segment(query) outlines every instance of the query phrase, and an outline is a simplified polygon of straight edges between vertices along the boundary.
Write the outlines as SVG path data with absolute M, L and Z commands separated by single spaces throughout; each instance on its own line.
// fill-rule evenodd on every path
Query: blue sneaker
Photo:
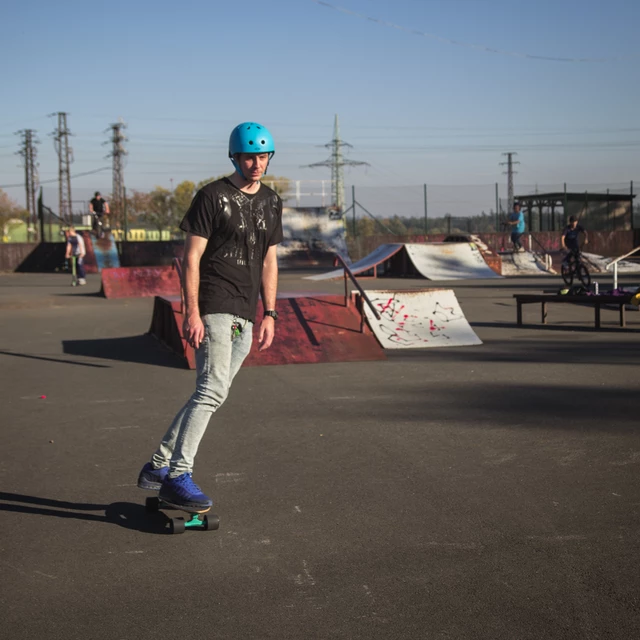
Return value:
M 204 512 L 209 510 L 213 504 L 211 499 L 205 495 L 192 479 L 191 473 L 185 473 L 175 478 L 170 478 L 168 475 L 162 484 L 159 495 L 159 499 L 171 506 L 181 509 L 192 510 L 196 512 Z
M 142 489 L 159 491 L 169 471 L 169 467 L 163 467 L 159 469 L 155 469 L 152 464 L 149 462 L 144 465 L 141 471 L 138 478 L 137 486 Z

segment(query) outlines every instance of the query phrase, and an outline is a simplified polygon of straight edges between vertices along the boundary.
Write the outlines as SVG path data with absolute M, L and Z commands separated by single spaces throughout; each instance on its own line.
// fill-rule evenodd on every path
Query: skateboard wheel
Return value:
M 185 522 L 183 518 L 172 518 L 169 523 L 170 533 L 173 534 L 179 534 L 185 532 Z
M 159 509 L 160 502 L 158 497 L 152 496 L 154 497 L 147 497 L 145 501 L 145 507 L 146 511 L 153 513 L 158 513 Z
M 206 530 L 210 530 L 210 531 L 219 529 L 219 523 L 220 525 L 219 517 L 215 515 L 204 515 L 202 521 L 203 519 L 203 529 Z

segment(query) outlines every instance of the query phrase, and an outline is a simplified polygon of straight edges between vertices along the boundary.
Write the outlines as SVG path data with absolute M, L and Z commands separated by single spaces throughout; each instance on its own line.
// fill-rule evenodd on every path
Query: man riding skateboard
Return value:
M 203 512 L 209 510 L 213 502 L 192 480 L 194 458 L 211 416 L 225 401 L 232 381 L 250 350 L 258 298 L 261 293 L 264 315 L 258 331 L 260 350 L 268 349 L 274 337 L 277 314 L 275 308 L 278 273 L 276 246 L 282 239 L 282 201 L 275 192 L 260 182 L 275 151 L 273 139 L 267 128 L 254 122 L 245 122 L 234 128 L 229 139 L 229 156 L 235 169 L 232 175 L 208 184 L 197 193 L 180 226 L 187 233 L 183 263 L 183 283 L 185 302 L 184 337 L 196 351 L 196 390 L 176 416 L 155 453 L 139 474 L 138 487 L 159 491 L 159 500 L 181 509 Z

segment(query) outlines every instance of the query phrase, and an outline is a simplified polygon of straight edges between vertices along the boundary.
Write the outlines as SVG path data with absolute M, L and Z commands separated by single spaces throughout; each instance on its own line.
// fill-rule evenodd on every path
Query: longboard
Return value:
M 205 515 L 210 511 L 210 507 L 203 511 L 193 511 L 178 507 L 167 503 L 155 496 L 145 498 L 145 508 L 148 513 L 156 513 L 165 509 L 182 511 L 189 515 L 189 520 L 181 517 L 169 518 L 169 529 L 171 534 L 175 534 L 184 533 L 187 528 L 199 529 L 207 531 L 217 530 L 220 524 L 218 516 L 213 514 Z

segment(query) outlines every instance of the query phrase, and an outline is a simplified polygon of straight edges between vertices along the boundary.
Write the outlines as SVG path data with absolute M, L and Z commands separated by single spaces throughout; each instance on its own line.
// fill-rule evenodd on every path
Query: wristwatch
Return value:
M 278 315 L 277 311 L 273 310 L 267 310 L 264 312 L 264 316 L 268 316 L 274 318 L 272 319 L 277 320 L 279 316 Z

